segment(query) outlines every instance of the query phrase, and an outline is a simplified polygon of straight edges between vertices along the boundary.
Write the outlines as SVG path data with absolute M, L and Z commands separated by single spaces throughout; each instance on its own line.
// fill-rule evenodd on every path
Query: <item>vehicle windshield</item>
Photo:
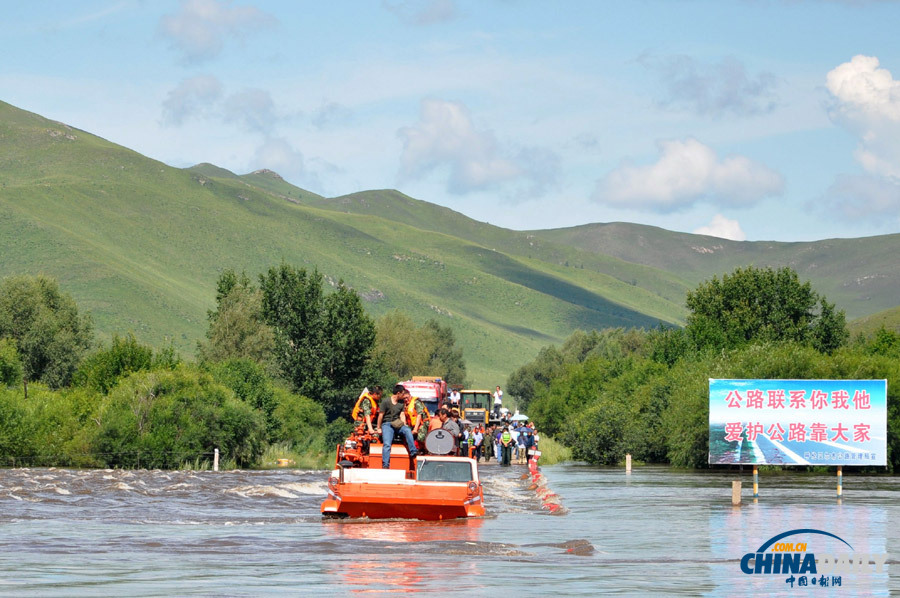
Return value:
M 461 401 L 464 408 L 468 407 L 471 408 L 482 408 L 489 409 L 492 404 L 492 395 L 488 392 L 461 392 Z
M 408 383 L 405 386 L 412 396 L 425 400 L 434 399 L 438 399 L 439 389 L 431 385 L 423 387 L 418 387 Z
M 425 459 L 419 461 L 417 476 L 418 481 L 451 482 L 467 482 L 472 481 L 472 469 L 470 463 L 465 461 L 441 461 Z

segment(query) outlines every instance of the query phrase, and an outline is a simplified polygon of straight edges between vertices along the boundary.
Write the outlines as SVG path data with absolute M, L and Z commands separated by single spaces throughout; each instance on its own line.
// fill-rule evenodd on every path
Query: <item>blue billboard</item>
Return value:
M 887 424 L 887 380 L 777 380 L 709 379 L 709 464 L 842 465 L 885 466 L 887 461 L 886 448 Z

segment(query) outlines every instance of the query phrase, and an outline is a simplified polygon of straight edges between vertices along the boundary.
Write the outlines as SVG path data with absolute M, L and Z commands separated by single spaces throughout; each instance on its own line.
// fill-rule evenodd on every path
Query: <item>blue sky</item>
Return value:
M 396 188 L 411 196 L 450 207 L 479 220 L 514 229 L 553 228 L 595 222 L 627 221 L 736 239 L 794 241 L 900 233 L 900 44 L 896 43 L 900 4 L 892 1 L 778 0 L 529 2 L 514 0 L 230 1 L 84 0 L 0 3 L 0 100 L 88 131 L 179 168 L 207 161 L 241 174 L 268 167 L 296 185 L 330 197 L 366 189 Z

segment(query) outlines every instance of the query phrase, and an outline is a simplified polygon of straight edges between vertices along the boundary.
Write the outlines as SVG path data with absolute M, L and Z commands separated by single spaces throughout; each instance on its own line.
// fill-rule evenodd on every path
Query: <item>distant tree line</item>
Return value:
M 518 398 L 520 407 L 538 423 L 539 428 L 571 447 L 575 458 L 594 463 L 616 464 L 629 452 L 638 460 L 688 467 L 706 467 L 709 442 L 708 411 L 708 378 L 815 379 L 888 379 L 888 458 L 890 471 L 900 471 L 900 334 L 882 329 L 872 338 L 849 338 L 844 313 L 799 280 L 792 268 L 764 269 L 750 267 L 702 283 L 687 295 L 688 318 L 685 328 L 660 327 L 649 331 L 614 329 L 574 333 L 561 345 L 544 347 L 533 361 L 516 370 L 508 379 L 506 391 Z
M 358 294 L 341 281 L 330 291 L 320 273 L 282 264 L 259 275 L 255 283 L 245 274 L 226 269 L 217 281 L 215 309 L 209 311 L 206 339 L 198 343 L 197 361 L 184 361 L 171 347 L 158 349 L 139 343 L 133 334 L 115 335 L 107 347 L 96 343 L 90 318 L 79 314 L 75 301 L 47 276 L 17 276 L 0 280 L 0 465 L 32 465 L 172 468 L 211 459 L 211 449 L 218 448 L 226 465 L 255 466 L 272 446 L 309 457 L 324 465 L 349 428 L 349 412 L 363 385 L 381 384 L 386 387 L 413 374 L 440 375 L 464 384 L 466 368 L 451 329 L 431 320 L 419 326 L 401 312 L 391 312 L 376 322 L 365 311 Z

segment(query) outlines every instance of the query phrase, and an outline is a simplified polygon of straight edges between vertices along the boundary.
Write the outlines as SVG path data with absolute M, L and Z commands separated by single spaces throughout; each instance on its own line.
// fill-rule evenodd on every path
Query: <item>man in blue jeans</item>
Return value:
M 417 454 L 415 443 L 411 430 L 406 421 L 406 413 L 407 402 L 411 397 L 407 389 L 399 384 L 394 387 L 392 396 L 383 398 L 379 407 L 378 426 L 381 432 L 383 445 L 382 454 L 382 469 L 390 469 L 391 444 L 396 432 L 402 435 L 407 443 L 410 459 L 415 458 Z

